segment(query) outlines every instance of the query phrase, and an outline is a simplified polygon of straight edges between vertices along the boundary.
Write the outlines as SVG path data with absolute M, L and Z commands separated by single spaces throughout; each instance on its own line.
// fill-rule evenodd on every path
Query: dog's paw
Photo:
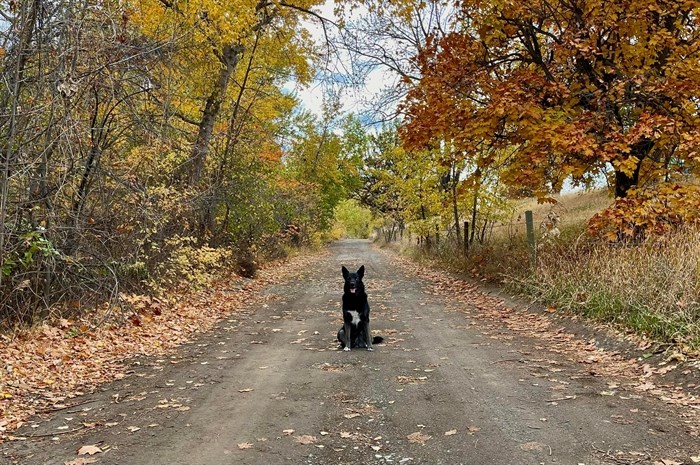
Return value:
M 367 350 L 369 351 L 373 351 L 373 348 L 372 347 L 368 347 Z
M 348 348 L 347 346 L 342 350 L 346 351 L 350 351 L 351 350 L 349 346 Z

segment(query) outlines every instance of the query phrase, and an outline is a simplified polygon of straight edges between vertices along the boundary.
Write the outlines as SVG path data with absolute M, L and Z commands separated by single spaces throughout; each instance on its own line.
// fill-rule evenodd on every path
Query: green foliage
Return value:
M 362 206 L 354 199 L 342 201 L 336 206 L 335 213 L 335 219 L 336 227 L 340 229 L 343 237 L 356 238 L 360 238 L 365 239 L 369 237 L 372 220 L 372 212 L 367 208 Z
M 465 220 L 470 222 L 473 231 L 485 231 L 489 225 L 510 215 L 511 210 L 506 191 L 499 183 L 499 179 L 495 170 L 482 170 L 469 159 L 457 153 L 451 145 L 446 142 L 422 149 L 408 150 L 400 139 L 397 127 L 388 126 L 378 133 L 367 136 L 365 163 L 361 171 L 362 187 L 355 195 L 362 203 L 369 206 L 374 211 L 392 220 L 395 226 L 408 225 L 409 231 L 426 238 L 445 231 L 455 231 L 460 228 Z M 485 240 L 485 233 L 469 235 L 470 242 Z M 460 230 L 460 235 L 453 234 L 454 239 L 461 245 L 464 232 Z
M 315 198 L 315 220 L 321 230 L 327 230 L 332 226 L 335 209 L 339 202 L 347 197 L 349 191 L 357 181 L 357 166 L 360 162 L 360 158 L 350 150 L 351 143 L 335 133 L 333 126 L 334 109 L 331 105 L 326 111 L 325 121 L 321 123 L 311 114 L 303 113 L 296 118 L 290 147 L 285 156 L 288 177 L 305 185 Z
M 34 264 L 43 257 L 48 258 L 60 256 L 60 252 L 56 250 L 52 243 L 44 237 L 43 227 L 41 230 L 27 232 L 21 235 L 21 241 L 18 248 L 6 256 L 3 262 L 1 271 L 3 276 L 9 277 L 18 272 L 25 272 L 31 269 Z

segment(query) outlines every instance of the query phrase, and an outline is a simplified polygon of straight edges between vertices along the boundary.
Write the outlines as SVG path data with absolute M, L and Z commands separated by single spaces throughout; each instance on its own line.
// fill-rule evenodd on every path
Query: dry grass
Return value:
M 700 231 L 688 229 L 660 239 L 630 246 L 595 243 L 561 244 L 540 250 L 535 272 L 512 280 L 522 290 L 562 309 L 579 313 L 591 318 L 608 322 L 630 329 L 663 342 L 676 343 L 694 351 L 700 349 Z
M 466 260 L 454 243 L 443 242 L 428 253 L 424 250 L 402 245 L 403 251 L 416 257 L 432 259 L 459 271 L 466 271 L 480 278 L 505 284 L 513 290 L 538 299 L 543 303 L 599 321 L 603 321 L 665 343 L 672 343 L 689 352 L 698 352 L 700 348 L 700 230 L 685 230 L 663 238 L 635 244 L 613 245 L 599 242 L 585 234 L 586 220 L 612 203 L 605 190 L 559 196 L 557 204 L 538 204 L 533 200 L 520 203 L 512 221 L 495 229 L 489 244 L 474 247 Z M 553 210 L 561 217 L 561 236 L 554 240 L 539 240 L 538 224 Z M 537 265 L 533 268 L 527 243 L 523 212 L 533 210 L 538 238 Z
M 494 239 L 501 240 L 507 237 L 521 237 L 525 235 L 526 231 L 524 216 L 525 211 L 529 210 L 533 212 L 534 224 L 536 230 L 550 212 L 556 213 L 561 219 L 561 229 L 573 228 L 578 229 L 596 213 L 601 211 L 610 205 L 612 201 L 607 190 L 603 189 L 579 192 L 553 196 L 557 203 L 538 203 L 536 199 L 528 199 L 518 202 L 515 206 L 515 211 L 510 222 L 497 225 L 494 229 Z
M 530 199 L 520 202 L 517 207 L 519 211 L 532 210 L 536 219 L 546 217 L 547 213 L 552 209 L 561 215 L 563 222 L 571 224 L 578 223 L 588 220 L 593 214 L 600 211 L 610 205 L 612 201 L 608 192 L 606 189 L 595 189 L 597 190 L 585 191 L 553 196 L 557 203 L 555 204 L 538 204 L 535 199 Z

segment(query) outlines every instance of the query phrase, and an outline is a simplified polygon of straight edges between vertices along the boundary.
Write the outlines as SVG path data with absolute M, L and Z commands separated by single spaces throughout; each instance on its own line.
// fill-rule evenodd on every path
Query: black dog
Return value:
M 344 280 L 344 292 L 342 298 L 342 309 L 344 324 L 338 332 L 337 337 L 342 349 L 349 352 L 352 348 L 356 348 L 360 347 L 365 348 L 369 351 L 373 351 L 372 344 L 383 342 L 383 338 L 379 336 L 372 337 L 370 329 L 370 308 L 368 303 L 368 299 L 362 279 L 363 278 L 365 269 L 363 264 L 355 273 L 349 272 L 343 265 L 342 269 L 342 273 Z

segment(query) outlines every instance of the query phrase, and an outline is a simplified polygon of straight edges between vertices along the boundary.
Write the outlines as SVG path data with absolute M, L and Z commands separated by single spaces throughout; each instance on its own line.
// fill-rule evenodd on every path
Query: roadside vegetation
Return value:
M 620 330 L 630 332 L 668 349 L 679 359 L 700 352 L 700 232 L 692 227 L 637 242 L 603 242 L 587 232 L 587 221 L 611 202 L 606 190 L 598 190 L 556 196 L 557 203 L 544 205 L 531 201 L 513 202 L 514 216 L 512 222 L 496 224 L 493 233 L 484 244 L 477 244 L 465 257 L 463 247 L 450 240 L 429 249 L 418 246 L 416 236 L 395 243 L 401 250 L 419 260 L 427 260 L 438 266 L 446 266 L 457 272 L 465 273 L 472 279 L 504 286 L 510 292 L 540 302 L 550 312 L 567 313 L 610 325 Z M 523 216 L 525 210 L 533 211 L 536 227 L 556 211 L 561 220 L 558 237 L 548 236 L 544 228 L 536 232 L 536 261 L 532 262 L 532 251 L 528 244 Z
M 137 295 L 161 296 L 175 290 L 204 288 L 223 275 L 254 276 L 261 262 L 281 258 L 299 248 L 320 246 L 329 236 L 336 206 L 358 182 L 359 159 L 353 154 L 352 133 L 358 122 L 337 112 L 337 97 L 328 96 L 323 117 L 301 109 L 289 83 L 308 86 L 323 58 L 302 22 L 320 2 L 313 0 L 283 4 L 252 1 L 230 2 L 223 6 L 211 2 L 105 1 L 100 2 L 42 1 L 0 4 L 4 21 L 0 31 L 0 59 L 2 74 L 0 128 L 0 329 L 34 325 L 47 319 L 80 317 L 107 306 L 118 321 L 138 311 L 132 303 Z
M 700 114 L 697 97 L 700 93 L 700 9 L 690 0 L 540 1 L 400 1 L 338 0 L 336 22 L 320 16 L 321 1 L 263 2 L 245 0 L 230 2 L 98 1 L 83 8 L 71 1 L 37 1 L 1 5 L 6 27 L 0 29 L 2 73 L 0 137 L 0 329 L 102 313 L 124 322 L 140 310 L 134 303 L 178 291 L 203 289 L 230 272 L 253 278 L 260 264 L 339 237 L 376 238 L 386 242 L 403 241 L 419 254 L 432 257 L 482 279 L 496 281 L 554 307 L 615 324 L 691 351 L 698 348 L 698 225 L 700 221 Z M 362 116 L 345 114 L 342 84 L 354 88 L 379 68 L 393 77 Z M 308 85 L 325 77 L 331 84 L 319 116 L 303 110 L 290 87 Z M 534 210 L 537 248 L 527 246 L 523 211 Z M 324 45 L 312 40 L 307 21 L 323 25 Z M 345 70 L 331 64 L 337 56 L 352 57 Z M 587 192 L 560 196 L 563 189 Z

